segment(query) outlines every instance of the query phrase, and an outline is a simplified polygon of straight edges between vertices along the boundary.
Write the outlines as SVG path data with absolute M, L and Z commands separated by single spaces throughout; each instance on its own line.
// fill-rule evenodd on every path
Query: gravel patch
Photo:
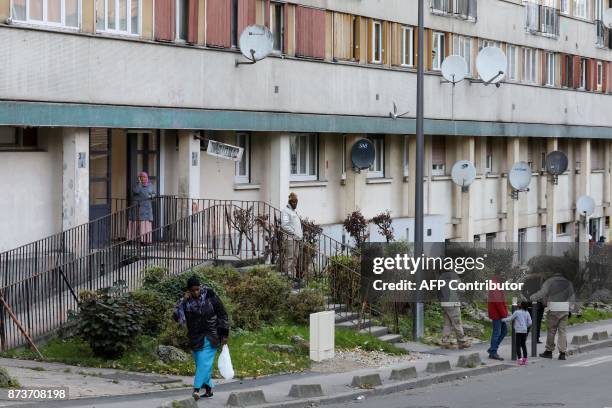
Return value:
M 326 360 L 318 363 L 313 363 L 310 371 L 324 373 L 333 373 L 346 372 L 366 368 L 382 368 L 390 365 L 410 362 L 424 358 L 420 353 L 413 353 L 402 355 L 393 355 L 377 351 L 365 351 L 358 348 L 353 350 L 337 350 L 333 359 Z

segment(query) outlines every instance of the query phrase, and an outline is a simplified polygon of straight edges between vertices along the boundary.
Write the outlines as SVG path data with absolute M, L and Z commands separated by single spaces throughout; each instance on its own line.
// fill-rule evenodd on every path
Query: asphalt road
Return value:
M 326 406 L 330 408 L 504 408 L 529 407 L 612 408 L 612 347 L 589 353 L 569 357 L 566 361 L 540 359 L 530 363 L 528 367 L 518 367 L 493 374 L 445 384 L 434 385 L 429 387 L 381 397 L 371 398 L 363 401 Z

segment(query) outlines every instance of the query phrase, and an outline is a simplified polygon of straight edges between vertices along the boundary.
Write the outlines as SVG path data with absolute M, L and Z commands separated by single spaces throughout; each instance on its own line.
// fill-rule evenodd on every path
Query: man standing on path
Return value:
M 547 358 L 552 358 L 552 354 L 555 348 L 555 336 L 558 331 L 558 338 L 559 360 L 566 360 L 567 340 L 566 328 L 570 314 L 570 307 L 573 303 L 575 299 L 575 295 L 574 288 L 571 282 L 563 276 L 560 272 L 556 272 L 553 276 L 544 282 L 541 289 L 530 297 L 532 301 L 538 301 L 542 300 L 547 304 L 548 310 L 546 317 L 547 327 L 547 336 L 545 352 L 540 354 L 540 357 Z
M 498 355 L 498 350 L 499 346 L 507 334 L 507 324 L 502 320 L 508 316 L 508 311 L 505 299 L 505 294 L 503 290 L 490 290 L 488 296 L 488 314 L 490 319 L 492 320 L 493 328 L 491 337 L 490 348 L 487 350 L 489 354 L 489 358 L 502 361 L 504 359 Z M 497 272 L 496 275 L 492 278 L 492 282 L 498 283 L 502 280 Z
M 298 262 L 303 234 L 301 220 L 296 211 L 298 200 L 298 196 L 293 192 L 289 194 L 287 206 L 282 210 L 281 219 L 281 228 L 284 234 L 285 251 L 284 252 L 285 265 L 282 265 L 287 268 L 287 272 L 288 276 L 294 279 L 298 279 Z
M 440 290 L 441 298 L 441 304 L 444 323 L 442 333 L 442 346 L 449 347 L 451 343 L 451 335 L 455 335 L 457 339 L 457 348 L 464 349 L 470 347 L 470 343 L 466 340 L 461 319 L 461 303 L 456 291 L 449 288 L 450 281 L 459 281 L 459 276 L 455 271 L 449 270 L 440 275 L 440 279 L 448 283 Z

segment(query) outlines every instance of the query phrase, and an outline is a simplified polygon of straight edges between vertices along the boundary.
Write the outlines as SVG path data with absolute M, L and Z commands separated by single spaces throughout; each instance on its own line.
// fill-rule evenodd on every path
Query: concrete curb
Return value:
M 577 347 L 572 349 L 573 350 L 568 350 L 570 355 L 583 353 L 588 352 L 602 348 L 611 347 L 612 347 L 612 339 L 608 339 L 610 340 L 603 341 L 596 343 L 590 343 L 586 345 Z
M 355 390 L 327 397 L 306 399 L 269 403 L 250 407 L 253 408 L 298 408 L 349 402 L 354 400 L 360 396 L 369 397 L 382 396 L 413 389 L 426 387 L 435 384 L 444 383 L 461 379 L 499 372 L 514 367 L 514 365 L 504 364 L 498 364 L 490 366 L 486 366 L 473 369 L 458 370 L 441 375 L 384 385 L 373 389 Z

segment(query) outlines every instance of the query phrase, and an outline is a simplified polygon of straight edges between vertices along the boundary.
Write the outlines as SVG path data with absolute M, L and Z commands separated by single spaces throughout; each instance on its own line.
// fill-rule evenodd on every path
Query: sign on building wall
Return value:
M 213 156 L 237 162 L 241 160 L 243 153 L 244 149 L 243 148 L 227 144 L 212 140 L 208 140 L 208 145 L 206 150 L 207 154 Z

